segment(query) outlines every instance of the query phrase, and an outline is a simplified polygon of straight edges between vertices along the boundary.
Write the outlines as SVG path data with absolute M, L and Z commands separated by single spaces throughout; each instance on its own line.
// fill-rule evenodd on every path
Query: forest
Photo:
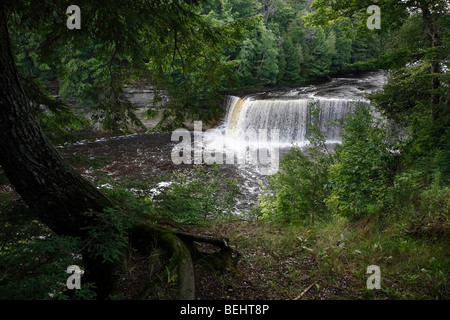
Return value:
M 449 72 L 450 6 L 446 0 L 190 0 L 46 1 L 1 1 L 0 7 L 0 300 L 448 300 L 450 296 L 450 80 Z M 170 161 L 173 131 L 182 127 L 192 133 L 192 122 L 201 121 L 206 128 L 236 127 L 255 114 L 251 125 L 277 123 L 303 111 L 301 120 L 290 121 L 296 134 L 302 131 L 301 143 L 281 150 L 277 173 L 261 177 L 250 167 L 216 163 L 175 164 Z M 144 108 L 132 102 L 127 92 L 143 87 L 152 94 Z M 348 88 L 339 84 L 352 79 L 369 79 L 372 74 L 384 75 L 379 90 L 364 90 L 374 83 L 354 82 Z M 310 89 L 320 93 L 332 83 L 331 95 L 307 101 L 299 94 Z M 326 108 L 337 108 L 343 119 L 325 119 Z M 339 129 L 338 143 L 329 138 L 331 123 Z M 364 92 L 363 101 L 353 101 L 351 92 Z M 371 275 L 369 265 L 382 272 Z M 279 101 L 272 97 L 285 90 Z M 379 275 L 374 289 L 370 280 Z

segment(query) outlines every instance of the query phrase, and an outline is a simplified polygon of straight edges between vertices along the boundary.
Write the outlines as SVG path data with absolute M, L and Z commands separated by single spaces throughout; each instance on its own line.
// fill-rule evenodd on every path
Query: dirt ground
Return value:
M 219 236 L 230 238 L 230 245 L 242 255 L 235 269 L 222 272 L 218 272 L 203 264 L 196 264 L 195 269 L 197 282 L 196 287 L 196 300 L 290 300 L 298 299 L 317 300 L 327 299 L 347 294 L 346 289 L 351 281 L 351 277 L 338 279 L 332 286 L 313 275 L 318 266 L 315 256 L 307 252 L 293 248 L 289 250 L 273 250 L 266 237 L 260 237 L 260 232 L 273 233 L 283 232 L 275 227 L 262 230 L 257 223 L 245 222 L 238 222 L 213 226 L 208 230 L 195 228 L 196 232 L 205 235 L 218 237 Z

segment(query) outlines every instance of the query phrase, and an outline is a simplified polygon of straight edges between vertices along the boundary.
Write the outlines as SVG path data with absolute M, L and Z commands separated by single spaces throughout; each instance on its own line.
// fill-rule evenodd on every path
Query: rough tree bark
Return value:
M 149 223 L 141 223 L 130 230 L 130 240 L 132 245 L 144 254 L 148 254 L 155 243 L 164 249 L 169 255 L 171 260 L 178 262 L 176 270 L 178 280 L 177 287 L 178 287 L 177 298 L 183 300 L 190 300 L 195 298 L 195 278 L 193 265 L 193 261 L 197 260 L 201 260 L 212 266 L 217 270 L 234 270 L 241 256 L 239 252 L 231 248 L 227 238 L 218 238 L 206 236 L 189 234 L 171 227 L 170 229 L 160 226 L 155 226 Z M 213 252 L 205 252 L 199 249 L 197 245 L 201 243 L 214 246 L 220 249 Z M 149 291 L 151 287 L 144 289 L 143 297 L 147 297 Z
M 28 99 L 22 87 L 12 52 L 4 4 L 0 1 L 0 164 L 12 185 L 28 206 L 37 213 L 40 220 L 58 234 L 79 237 L 84 240 L 89 239 L 86 228 L 96 226 L 96 216 L 102 214 L 103 210 L 114 205 L 108 198 L 63 159 L 39 127 Z M 173 256 L 178 259 L 179 285 L 179 297 L 183 299 L 193 299 L 195 294 L 194 278 L 191 253 L 198 254 L 193 241 L 208 243 L 221 248 L 219 257 L 227 261 L 229 257 L 236 256 L 225 240 L 184 234 L 168 228 L 141 225 L 130 229 L 130 238 L 143 240 L 147 246 L 157 241 Z M 86 271 L 82 281 L 92 281 L 96 283 L 98 298 L 106 298 L 113 290 L 114 280 L 113 273 L 117 267 L 117 263 L 103 263 L 102 257 L 98 257 L 85 250 L 82 254 Z M 82 214 L 90 210 L 94 211 L 94 215 Z
M 437 28 L 434 22 L 432 14 L 428 7 L 422 7 L 422 20 L 427 31 L 431 38 L 432 42 L 432 47 L 437 48 L 442 45 L 439 33 Z M 435 75 L 441 73 L 440 60 L 435 58 L 434 57 L 431 66 L 431 71 L 432 75 L 431 86 L 432 93 L 431 100 L 433 106 L 437 106 L 440 101 L 440 95 L 435 91 L 439 88 L 440 84 L 439 78 Z
M 0 9 L 0 160 L 0 164 L 9 180 L 15 189 L 29 207 L 38 214 L 40 220 L 52 229 L 56 234 L 86 238 L 86 232 L 84 228 L 96 225 L 94 218 L 82 214 L 90 209 L 101 214 L 104 208 L 112 206 L 110 200 L 84 178 L 63 159 L 42 131 L 37 122 L 29 101 L 22 87 L 12 53 L 7 24 L 5 9 L 2 3 Z M 83 257 L 87 269 L 86 280 L 95 279 L 100 296 L 110 290 L 111 286 L 109 279 L 111 266 L 101 263 L 98 258 L 84 252 Z
M 444 135 L 448 126 L 448 122 L 443 119 L 448 119 L 449 109 L 449 96 L 438 91 L 443 89 L 443 86 L 440 80 L 440 76 L 443 72 L 441 64 L 443 57 L 439 57 L 438 50 L 443 50 L 440 32 L 430 7 L 432 6 L 432 2 L 430 1 L 420 8 L 422 12 L 422 19 L 424 26 L 428 33 L 431 39 L 432 47 L 435 51 L 432 53 L 433 57 L 432 57 L 430 70 L 431 74 L 431 96 L 432 118 L 435 125 L 433 127 L 433 133 L 435 137 L 440 137 Z M 450 89 L 447 87 L 447 93 L 449 93 Z
M 10 181 L 14 186 L 16 190 L 28 205 L 39 214 L 40 219 L 44 222 L 54 231 L 59 234 L 82 236 L 81 227 L 88 226 L 93 222 L 88 217 L 79 214 L 90 208 L 100 212 L 106 207 L 111 206 L 111 202 L 87 180 L 85 179 L 62 158 L 49 140 L 43 133 L 36 120 L 28 99 L 22 87 L 11 49 L 5 14 L 2 6 L 0 6 L 0 121 L 0 163 Z

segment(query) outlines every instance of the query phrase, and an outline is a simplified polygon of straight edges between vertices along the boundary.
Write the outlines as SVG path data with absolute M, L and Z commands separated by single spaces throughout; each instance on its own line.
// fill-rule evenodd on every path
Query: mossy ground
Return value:
M 233 222 L 199 228 L 195 227 L 193 231 L 209 235 L 229 237 L 232 244 L 243 256 L 235 269 L 221 274 L 203 265 L 197 265 L 197 299 L 262 299 L 291 300 L 297 298 L 305 289 L 314 284 L 301 298 L 306 300 L 339 299 L 449 299 L 449 279 L 450 249 L 448 239 L 417 238 L 408 234 L 407 230 L 398 225 L 387 227 L 381 222 L 371 219 L 365 219 L 355 223 L 349 223 L 340 217 L 331 221 L 311 227 L 282 225 L 265 222 Z M 381 290 L 368 290 L 366 286 L 367 278 L 371 275 L 366 273 L 367 267 L 373 264 L 381 268 Z

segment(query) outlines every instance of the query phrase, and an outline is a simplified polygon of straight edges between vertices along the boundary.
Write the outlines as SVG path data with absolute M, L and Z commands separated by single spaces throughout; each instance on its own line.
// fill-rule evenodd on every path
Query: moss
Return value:
M 183 242 L 176 236 L 170 232 L 163 232 L 161 236 L 161 240 L 164 246 L 170 250 L 171 254 L 171 258 L 170 260 L 172 264 L 176 265 L 177 279 L 178 296 L 177 298 L 181 300 L 190 300 L 194 299 L 195 295 L 195 279 L 193 265 L 191 256 L 189 250 Z

